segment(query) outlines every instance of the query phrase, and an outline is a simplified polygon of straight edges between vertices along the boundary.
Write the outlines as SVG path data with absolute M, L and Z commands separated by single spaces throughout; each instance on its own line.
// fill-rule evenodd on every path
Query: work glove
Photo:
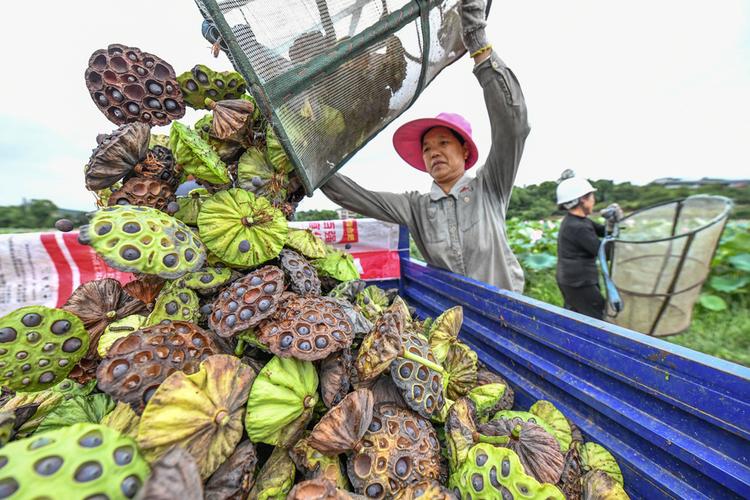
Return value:
M 462 0 L 459 7 L 460 11 L 462 28 L 462 38 L 464 45 L 470 54 L 471 54 L 487 46 L 489 42 L 486 37 L 485 30 L 486 25 L 485 16 L 486 5 L 484 0 Z
M 618 222 L 624 218 L 624 212 L 617 203 L 611 204 L 601 211 L 601 214 L 607 221 Z

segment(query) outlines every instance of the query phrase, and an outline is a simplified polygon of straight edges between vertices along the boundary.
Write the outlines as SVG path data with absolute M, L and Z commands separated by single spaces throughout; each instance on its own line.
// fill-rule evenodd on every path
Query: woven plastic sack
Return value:
M 711 263 L 732 205 L 727 197 L 699 195 L 654 206 L 634 212 L 619 223 L 619 233 L 606 244 L 613 245 L 609 274 L 622 300 L 623 310 L 611 319 L 613 323 L 653 336 L 666 336 L 682 332 L 690 326 L 693 307 L 700 294 L 702 285 L 709 275 Z
M 458 0 L 297 0 L 272 1 L 260 0 L 195 0 L 205 18 L 214 37 L 246 80 L 250 90 L 297 171 L 308 195 L 321 185 L 355 153 L 388 124 L 406 110 L 440 71 L 466 53 L 461 41 Z

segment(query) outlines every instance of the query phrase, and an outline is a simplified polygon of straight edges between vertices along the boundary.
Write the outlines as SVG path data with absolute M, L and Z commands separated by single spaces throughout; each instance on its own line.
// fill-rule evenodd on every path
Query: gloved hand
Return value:
M 488 43 L 484 29 L 487 24 L 485 20 L 485 15 L 486 5 L 484 0 L 461 0 L 459 8 L 461 16 L 462 32 L 462 38 L 464 45 L 470 54 L 475 52 L 488 45 Z
M 608 221 L 614 222 L 618 222 L 624 218 L 624 212 L 617 203 L 612 203 L 601 211 L 601 215 Z

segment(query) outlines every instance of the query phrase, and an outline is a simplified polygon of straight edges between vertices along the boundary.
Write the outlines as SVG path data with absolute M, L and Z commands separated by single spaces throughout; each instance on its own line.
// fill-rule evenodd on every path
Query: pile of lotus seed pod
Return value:
M 416 317 L 398 293 L 361 282 L 351 256 L 327 246 L 313 233 L 288 227 L 298 190 L 289 161 L 236 73 L 217 73 L 200 65 L 178 77 L 164 60 L 132 47 L 113 45 L 92 55 L 85 79 L 96 105 L 120 128 L 100 138 L 86 168 L 86 186 L 96 193 L 100 207 L 80 230 L 79 241 L 92 247 L 112 268 L 135 274 L 131 282 L 103 279 L 81 284 L 60 309 L 28 305 L 0 319 L 0 498 L 91 498 L 191 499 L 502 498 L 586 499 L 625 498 L 620 470 L 613 456 L 596 443 L 585 442 L 576 427 L 548 401 L 539 401 L 526 411 L 514 409 L 514 392 L 503 378 L 481 366 L 474 351 L 458 339 L 464 315 L 460 306 L 450 308 L 434 319 Z M 213 110 L 192 127 L 172 121 L 169 139 L 151 135 L 151 125 L 163 125 L 183 114 L 185 105 Z M 177 198 L 176 187 L 190 178 L 204 186 Z

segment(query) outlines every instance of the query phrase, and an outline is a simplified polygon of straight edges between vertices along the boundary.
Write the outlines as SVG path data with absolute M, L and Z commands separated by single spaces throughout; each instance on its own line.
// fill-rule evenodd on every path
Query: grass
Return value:
M 30 228 L 0 228 L 0 234 L 12 234 L 19 233 L 40 232 L 49 231 L 53 229 Z

